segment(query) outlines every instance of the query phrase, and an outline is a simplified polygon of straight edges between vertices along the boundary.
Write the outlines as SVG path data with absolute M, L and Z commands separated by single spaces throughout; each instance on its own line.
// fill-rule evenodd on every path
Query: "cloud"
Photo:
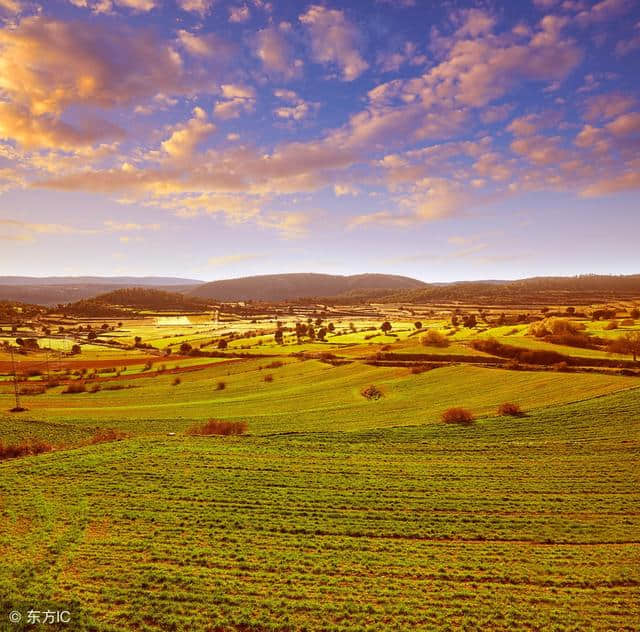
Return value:
M 216 129 L 215 125 L 208 121 L 206 112 L 200 106 L 193 109 L 193 117 L 187 122 L 178 126 L 172 130 L 171 136 L 161 144 L 162 148 L 173 160 L 183 161 L 192 157 L 198 145 L 209 137 Z
M 267 72 L 274 73 L 280 77 L 289 80 L 300 76 L 302 69 L 302 61 L 294 59 L 293 49 L 288 42 L 285 34 L 286 30 L 276 28 L 272 26 L 267 28 L 260 30 L 255 37 L 254 48 L 255 55 L 262 61 L 263 66 Z
M 234 255 L 225 255 L 210 257 L 208 260 L 208 265 L 216 267 L 222 267 L 235 264 L 264 258 L 264 255 L 250 254 L 236 254 Z
M 632 112 L 630 113 L 622 114 L 606 125 L 608 130 L 617 136 L 628 136 L 640 134 L 640 112 Z
M 68 0 L 74 5 L 81 8 L 90 8 L 94 13 L 103 14 L 108 14 L 114 12 L 114 5 L 120 7 L 127 8 L 140 13 L 150 11 L 158 7 L 158 0 Z
M 18 0 L 0 0 L 0 13 L 4 12 L 10 14 L 15 14 L 19 13 L 22 9 L 21 2 Z
M 300 238 L 306 235 L 309 230 L 309 225 L 311 218 L 309 214 L 304 212 L 278 212 L 276 213 L 269 213 L 259 217 L 257 223 L 261 227 L 278 231 L 283 238 L 290 239 Z
M 70 225 L 54 223 L 34 223 L 11 219 L 6 219 L 0 218 L 0 231 L 8 230 L 8 233 L 3 232 L 3 239 L 14 241 L 33 241 L 36 234 L 57 235 L 62 235 L 81 234 L 86 235 L 95 234 L 100 232 L 94 229 L 85 229 Z
M 417 181 L 409 195 L 401 197 L 398 201 L 399 212 L 384 211 L 356 216 L 349 223 L 350 228 L 372 224 L 405 227 L 419 223 L 447 218 L 465 212 L 470 205 L 471 199 L 461 184 L 453 180 L 445 178 L 427 178 Z
M 113 220 L 108 220 L 104 222 L 105 228 L 110 231 L 117 232 L 147 231 L 156 231 L 161 229 L 161 225 L 157 223 L 151 224 L 143 224 L 132 222 L 117 222 Z
M 298 121 L 306 118 L 315 112 L 319 108 L 319 104 L 306 101 L 298 96 L 296 92 L 290 90 L 276 89 L 274 92 L 274 96 L 289 103 L 290 105 L 277 107 L 273 113 L 279 118 L 287 120 L 293 120 Z
M 584 119 L 588 121 L 594 121 L 613 118 L 628 111 L 635 105 L 636 101 L 635 97 L 615 92 L 610 92 L 591 97 L 587 101 L 584 115 Z
M 328 9 L 320 5 L 311 5 L 305 14 L 300 15 L 299 20 L 310 30 L 312 52 L 314 60 L 323 64 L 335 64 L 340 68 L 343 80 L 352 81 L 362 74 L 369 66 L 362 57 L 359 51 L 361 36 L 356 26 L 347 19 L 343 11 Z
M 178 6 L 183 10 L 188 12 L 192 12 L 198 14 L 203 17 L 209 13 L 213 4 L 214 0 L 177 0 Z
M 233 49 L 228 43 L 212 33 L 204 35 L 197 35 L 184 29 L 178 30 L 178 40 L 182 47 L 191 55 L 197 57 L 209 58 L 216 57 L 218 61 L 228 61 Z
M 0 110 L 0 128 L 4 138 L 14 139 L 28 147 L 69 147 L 94 143 L 104 138 L 122 137 L 122 130 L 105 120 L 83 114 L 82 108 L 99 108 L 105 110 L 133 104 L 149 99 L 160 93 L 167 95 L 189 95 L 198 89 L 206 91 L 212 77 L 213 67 L 201 68 L 188 72 L 179 54 L 167 43 L 161 40 L 151 31 L 114 24 L 63 22 L 37 16 L 23 19 L 16 28 L 0 30 L 0 91 L 7 97 Z M 64 113 L 71 107 L 76 108 L 72 123 L 61 120 Z
M 394 72 L 399 70 L 403 65 L 408 64 L 417 66 L 426 64 L 428 58 L 424 55 L 417 52 L 417 47 L 415 43 L 407 41 L 401 49 L 393 52 L 384 52 L 379 54 L 377 58 L 377 64 L 383 72 Z
M 217 102 L 214 108 L 214 114 L 221 119 L 226 119 L 237 118 L 243 113 L 251 113 L 255 108 L 256 95 L 255 91 L 252 87 L 238 84 L 225 84 L 221 86 L 223 99 Z
M 602 196 L 614 193 L 640 189 L 640 163 L 634 170 L 600 180 L 585 188 L 583 192 L 583 197 L 593 197 Z
M 241 23 L 247 21 L 250 17 L 250 11 L 248 5 L 241 5 L 243 6 L 229 7 L 229 21 L 233 23 Z
M 630 10 L 634 4 L 634 0 L 603 0 L 598 2 L 588 9 L 580 12 L 576 17 L 576 22 L 582 26 L 587 26 L 595 23 L 599 23 L 611 20 L 624 14 Z

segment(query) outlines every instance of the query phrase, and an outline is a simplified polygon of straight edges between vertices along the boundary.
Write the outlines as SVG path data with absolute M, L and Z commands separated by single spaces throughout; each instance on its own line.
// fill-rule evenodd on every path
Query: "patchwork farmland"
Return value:
M 421 305 L 370 304 L 366 307 L 264 307 L 195 314 L 131 313 L 128 318 L 94 319 L 51 313 L 3 330 L 0 350 L 1 526 L 0 604 L 7 611 L 44 603 L 66 607 L 79 630 L 228 630 L 479 629 L 636 630 L 640 624 L 640 369 L 629 350 L 612 342 L 640 330 L 633 302 L 619 305 L 608 320 L 593 319 L 587 310 L 522 310 Z M 240 436 L 206 435 L 207 421 L 220 428 L 241 424 Z M 442 423 L 444 411 L 462 409 L 471 415 L 467 423 Z

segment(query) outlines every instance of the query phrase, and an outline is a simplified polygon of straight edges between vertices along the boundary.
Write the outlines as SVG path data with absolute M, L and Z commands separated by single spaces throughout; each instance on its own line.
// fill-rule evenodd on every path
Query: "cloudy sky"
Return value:
M 334 273 L 389 272 L 433 280 L 640 272 L 640 3 L 636 0 L 534 0 L 471 2 L 424 0 L 331 0 L 315 3 L 287 0 L 0 0 L 0 274 L 150 274 L 212 279 L 262 273 L 310 271 Z

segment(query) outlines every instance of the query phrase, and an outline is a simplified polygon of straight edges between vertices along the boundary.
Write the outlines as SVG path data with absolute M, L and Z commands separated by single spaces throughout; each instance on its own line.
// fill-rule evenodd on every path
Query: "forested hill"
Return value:
M 190 291 L 189 295 L 225 301 L 241 300 L 276 301 L 313 297 L 336 296 L 351 292 L 374 290 L 387 290 L 383 294 L 399 290 L 416 289 L 426 287 L 425 283 L 412 278 L 394 275 L 376 274 L 366 274 L 347 276 L 307 273 L 293 273 L 289 274 L 263 275 L 216 281 L 199 286 Z
M 606 300 L 610 298 L 640 297 L 640 275 L 617 276 L 611 275 L 584 275 L 573 277 L 537 277 L 513 281 L 493 281 L 461 282 L 444 285 L 433 285 L 413 290 L 394 292 L 387 295 L 383 300 L 389 302 L 423 303 L 453 301 L 472 301 L 482 303 L 512 303 L 525 304 L 529 302 L 555 302 L 578 303 L 593 300 Z
M 91 299 L 87 299 L 60 306 L 60 310 L 69 315 L 82 316 L 105 316 L 118 314 L 125 310 L 172 310 L 184 312 L 193 311 L 202 311 L 207 309 L 211 302 L 195 297 L 187 296 L 183 294 L 148 288 L 122 288 L 103 294 Z

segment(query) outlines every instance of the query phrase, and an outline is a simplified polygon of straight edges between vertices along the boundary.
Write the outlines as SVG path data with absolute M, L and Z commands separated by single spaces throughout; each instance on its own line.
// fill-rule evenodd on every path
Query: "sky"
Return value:
M 363 0 L 315 2 L 287 0 L 0 0 L 0 275 L 162 275 L 210 280 L 256 274 L 298 272 L 402 274 L 428 281 L 519 278 L 542 275 L 640 274 L 640 3 L 636 0 L 534 0 L 470 2 L 451 0 Z

